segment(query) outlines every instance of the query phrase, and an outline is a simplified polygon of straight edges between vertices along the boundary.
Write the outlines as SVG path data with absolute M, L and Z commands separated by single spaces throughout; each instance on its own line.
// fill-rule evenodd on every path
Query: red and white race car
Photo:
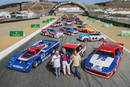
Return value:
M 46 28 L 48 29 L 42 29 L 41 34 L 41 35 L 45 35 L 43 36 L 47 35 L 50 36 L 54 38 L 61 38 L 59 37 L 63 36 L 63 32 L 55 30 L 56 29 L 50 28 Z
M 63 25 L 62 22 L 56 21 L 58 22 L 56 22 L 52 24 L 51 23 L 51 27 L 58 27 Z
M 76 52 L 79 53 L 80 56 L 83 57 L 85 56 L 86 46 L 81 44 L 73 43 L 68 43 L 66 44 L 65 44 L 61 47 L 64 48 L 65 48 L 67 52 L 69 52 L 72 56 L 74 53 L 74 51 L 78 51 Z

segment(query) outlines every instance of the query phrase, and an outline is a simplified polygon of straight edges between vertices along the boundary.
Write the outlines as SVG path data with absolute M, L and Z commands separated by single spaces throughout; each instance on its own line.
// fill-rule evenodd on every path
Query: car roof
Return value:
M 67 43 L 68 44 L 65 44 L 61 47 L 64 47 L 76 49 L 80 44 Z

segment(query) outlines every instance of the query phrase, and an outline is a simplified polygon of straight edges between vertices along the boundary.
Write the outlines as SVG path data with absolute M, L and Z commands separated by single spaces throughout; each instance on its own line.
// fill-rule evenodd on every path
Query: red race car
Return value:
M 60 21 L 56 22 L 52 24 L 51 23 L 51 27 L 58 27 L 63 25 L 62 22 L 58 22 Z
M 103 41 L 102 45 L 92 54 L 86 58 L 85 65 L 85 70 L 90 73 L 103 77 L 109 78 L 110 77 L 114 74 L 119 65 L 121 58 L 123 54 L 123 44 L 119 43 L 111 42 L 107 41 Z

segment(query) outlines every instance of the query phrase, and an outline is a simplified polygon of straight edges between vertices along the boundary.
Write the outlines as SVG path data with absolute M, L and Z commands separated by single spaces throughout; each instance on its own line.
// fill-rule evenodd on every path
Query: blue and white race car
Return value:
M 70 36 L 78 33 L 78 31 L 73 29 L 69 27 L 63 27 L 59 28 L 60 32 L 61 30 L 62 32 L 67 34 L 70 35 Z
M 121 58 L 123 55 L 123 44 L 119 43 L 111 42 L 107 41 L 103 41 L 102 45 L 92 54 L 89 56 L 87 58 L 85 62 L 85 70 L 90 73 L 93 74 L 103 77 L 109 78 L 110 77 L 115 73 L 119 65 Z
M 56 29 L 50 28 L 46 28 L 48 29 L 42 29 L 41 34 L 42 35 L 46 35 L 50 36 L 54 38 L 61 38 L 59 37 L 63 36 L 63 32 L 55 30 Z
M 79 38 L 78 36 L 77 40 L 85 42 L 88 41 L 102 41 L 106 39 L 106 37 L 98 32 L 97 33 L 89 34 L 83 34 L 79 35 Z
M 45 60 L 47 59 L 55 53 L 58 49 L 60 45 L 61 44 L 57 41 L 51 40 L 42 40 L 38 42 L 33 45 L 27 49 L 26 49 L 23 51 L 15 55 L 5 64 L 6 66 L 7 67 L 14 70 L 25 72 L 29 72 L 34 68 L 35 68 L 39 65 Z

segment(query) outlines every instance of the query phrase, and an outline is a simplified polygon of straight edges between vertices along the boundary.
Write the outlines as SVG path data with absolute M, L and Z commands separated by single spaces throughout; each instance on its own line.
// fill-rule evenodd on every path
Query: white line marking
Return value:
M 12 52 L 14 51 L 25 43 L 31 39 L 36 35 L 41 32 L 41 30 L 42 28 L 46 28 L 50 26 L 50 25 L 58 20 L 58 17 L 57 19 L 51 22 L 45 26 L 37 30 L 37 31 L 32 33 L 32 34 L 27 36 L 13 45 L 7 48 L 1 52 L 0 53 L 0 60 L 4 59 L 4 58 Z
M 107 35 L 103 33 L 99 30 L 94 27 L 91 26 L 93 25 L 91 25 L 87 23 L 87 25 L 89 25 L 89 26 L 97 31 L 101 32 L 104 36 L 105 35 L 105 37 L 106 37 L 111 40 L 111 41 L 116 42 L 116 41 L 112 39 L 108 36 Z M 124 47 L 125 51 L 126 50 L 129 54 L 130 52 L 127 48 Z

